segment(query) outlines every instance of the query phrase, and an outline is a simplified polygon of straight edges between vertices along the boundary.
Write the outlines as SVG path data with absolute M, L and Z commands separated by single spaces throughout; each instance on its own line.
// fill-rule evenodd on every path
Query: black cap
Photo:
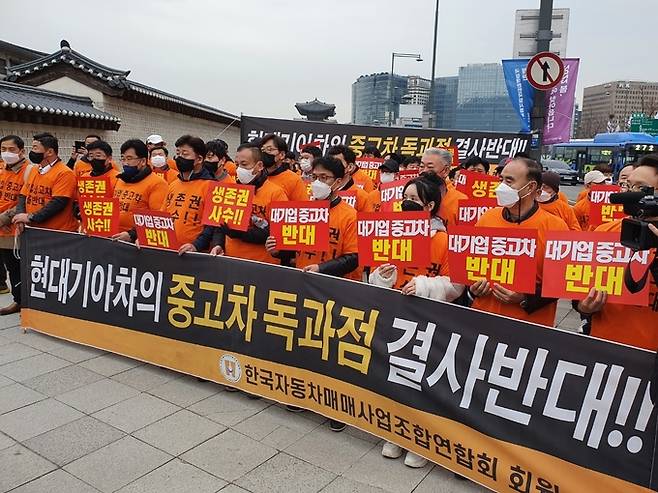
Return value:
M 399 163 L 396 161 L 392 159 L 387 159 L 379 167 L 380 171 L 383 170 L 389 172 L 398 173 L 399 171 Z

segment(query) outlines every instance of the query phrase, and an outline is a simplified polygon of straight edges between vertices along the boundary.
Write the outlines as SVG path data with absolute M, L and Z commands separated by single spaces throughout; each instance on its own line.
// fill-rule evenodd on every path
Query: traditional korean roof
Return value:
M 311 120 L 322 120 L 335 115 L 335 105 L 323 102 L 315 98 L 314 100 L 303 103 L 296 103 L 295 106 L 300 114 L 306 116 Z

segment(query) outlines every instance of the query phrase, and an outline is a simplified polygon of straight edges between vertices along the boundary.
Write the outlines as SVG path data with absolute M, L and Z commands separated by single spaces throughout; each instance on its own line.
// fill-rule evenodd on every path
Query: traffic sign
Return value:
M 526 70 L 527 79 L 532 86 L 537 89 L 546 91 L 554 87 L 559 84 L 564 74 L 564 65 L 559 56 L 551 52 L 541 52 L 534 56 L 528 63 Z

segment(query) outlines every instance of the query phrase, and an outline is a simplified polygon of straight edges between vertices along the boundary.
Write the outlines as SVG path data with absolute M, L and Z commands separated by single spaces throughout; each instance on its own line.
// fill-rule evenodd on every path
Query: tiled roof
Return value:
M 80 97 L 0 80 L 0 109 L 10 109 L 22 111 L 96 120 L 101 120 L 119 123 L 120 119 L 112 114 L 101 111 L 93 107 L 91 99 L 86 97 Z

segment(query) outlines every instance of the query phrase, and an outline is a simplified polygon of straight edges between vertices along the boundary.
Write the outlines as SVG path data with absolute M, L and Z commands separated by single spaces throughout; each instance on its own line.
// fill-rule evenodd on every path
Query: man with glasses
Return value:
M 260 148 L 262 155 L 262 161 L 267 173 L 269 181 L 283 189 L 288 199 L 292 201 L 304 201 L 309 199 L 307 192 L 306 184 L 302 180 L 299 175 L 292 171 L 289 166 L 285 161 L 288 150 L 288 146 L 284 139 L 274 134 L 268 134 L 261 139 Z

